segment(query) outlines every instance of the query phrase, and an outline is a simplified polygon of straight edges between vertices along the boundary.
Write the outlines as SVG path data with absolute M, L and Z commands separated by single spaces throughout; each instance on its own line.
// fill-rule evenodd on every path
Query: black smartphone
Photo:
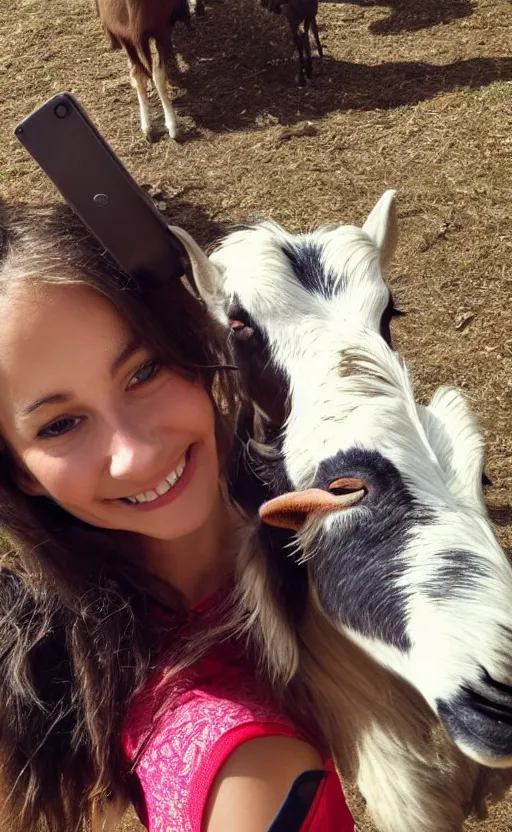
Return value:
M 134 278 L 142 289 L 149 289 L 173 279 L 178 279 L 184 274 L 183 249 L 168 227 L 165 220 L 144 190 L 139 186 L 101 135 L 75 97 L 66 91 L 51 98 L 16 126 L 14 134 L 32 156 L 91 232 L 112 255 L 124 272 Z

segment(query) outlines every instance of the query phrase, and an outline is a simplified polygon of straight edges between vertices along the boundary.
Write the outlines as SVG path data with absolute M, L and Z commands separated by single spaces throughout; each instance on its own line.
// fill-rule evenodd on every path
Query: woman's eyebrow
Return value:
M 65 403 L 71 399 L 70 394 L 64 393 L 55 393 L 42 397 L 23 409 L 22 414 L 25 417 L 31 414 L 36 410 L 45 405 L 50 404 Z
M 126 343 L 122 350 L 112 363 L 110 372 L 112 377 L 114 377 L 122 365 L 138 351 L 142 346 L 140 339 L 132 337 L 130 341 Z
M 66 403 L 71 400 L 72 396 L 70 393 L 62 393 L 54 393 L 46 395 L 38 399 L 23 409 L 22 416 L 26 417 L 44 405 Z M 111 364 L 110 373 L 113 378 L 125 362 L 141 348 L 141 343 L 139 339 L 132 338 L 129 342 L 127 342 Z

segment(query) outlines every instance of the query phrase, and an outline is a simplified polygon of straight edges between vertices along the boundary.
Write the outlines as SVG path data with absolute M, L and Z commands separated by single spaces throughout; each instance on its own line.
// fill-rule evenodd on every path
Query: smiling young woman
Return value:
M 112 794 L 130 797 L 147 828 L 187 832 L 265 832 L 268 828 L 352 831 L 353 825 L 340 786 L 307 707 L 280 700 L 256 668 L 254 652 L 230 633 L 231 598 L 237 554 L 247 521 L 231 497 L 227 469 L 235 438 L 234 426 L 239 400 L 235 374 L 225 371 L 228 356 L 223 335 L 182 283 L 170 283 L 147 296 L 123 274 L 65 207 L 38 208 L 0 207 L 0 526 L 7 543 L 0 574 L 0 778 L 7 797 L 0 809 L 0 825 L 15 832 L 86 832 L 94 805 Z M 304 793 L 304 773 L 314 770 L 304 799 L 284 800 L 293 784 Z

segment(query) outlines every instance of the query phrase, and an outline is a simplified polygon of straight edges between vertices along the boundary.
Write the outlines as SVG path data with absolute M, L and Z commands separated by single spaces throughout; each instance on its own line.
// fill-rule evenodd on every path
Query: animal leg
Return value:
M 130 59 L 131 66 L 130 73 L 131 84 L 136 90 L 139 105 L 140 113 L 141 130 L 148 141 L 152 142 L 156 139 L 151 122 L 148 99 L 148 75 L 139 61 L 134 62 Z
M 170 52 L 169 48 L 160 43 L 157 43 L 157 56 L 153 64 L 153 81 L 163 107 L 166 128 L 171 139 L 177 139 L 178 133 L 175 116 L 167 88 L 167 74 L 166 63 Z
M 309 33 L 311 22 L 310 18 L 306 18 L 304 22 L 304 33 L 303 37 L 305 56 L 305 71 L 308 78 L 312 78 L 312 61 L 310 39 Z
M 205 15 L 205 9 L 204 0 L 189 0 L 189 2 L 192 14 L 198 17 L 201 17 Z
M 319 57 L 322 61 L 323 57 L 323 50 L 319 35 L 318 28 L 316 20 L 316 17 L 313 17 L 311 21 L 311 28 L 316 44 L 318 52 Z
M 286 3 L 281 7 L 288 20 L 290 28 L 299 59 L 298 80 L 298 86 L 304 86 L 306 85 L 304 62 L 304 33 L 300 31 L 299 25 L 296 20 L 293 11 L 290 7 L 290 3 Z

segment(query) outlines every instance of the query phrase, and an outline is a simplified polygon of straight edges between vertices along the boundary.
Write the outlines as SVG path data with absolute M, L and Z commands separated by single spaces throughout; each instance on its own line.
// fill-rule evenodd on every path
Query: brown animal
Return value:
M 312 78 L 312 62 L 309 32 L 312 31 L 317 47 L 319 58 L 323 59 L 323 49 L 320 41 L 316 18 L 318 11 L 318 0 L 289 0 L 285 2 L 281 0 L 261 0 L 261 5 L 268 10 L 278 14 L 282 12 L 288 21 L 292 35 L 299 57 L 298 84 L 303 87 L 306 83 L 306 78 Z
M 199 15 L 204 13 L 203 0 L 199 0 L 195 3 L 184 0 L 95 0 L 96 10 L 109 40 L 112 49 L 125 48 L 130 64 L 130 74 L 131 82 L 137 93 L 140 111 L 141 128 L 148 141 L 155 141 L 155 132 L 152 124 L 148 101 L 148 80 L 152 79 L 163 107 L 166 127 L 170 137 L 175 140 L 178 134 L 175 116 L 167 88 L 168 74 L 168 65 L 173 56 L 172 35 L 175 23 L 180 20 L 190 27 L 190 10 Z M 151 41 L 155 41 L 156 53 L 154 57 L 151 51 Z

